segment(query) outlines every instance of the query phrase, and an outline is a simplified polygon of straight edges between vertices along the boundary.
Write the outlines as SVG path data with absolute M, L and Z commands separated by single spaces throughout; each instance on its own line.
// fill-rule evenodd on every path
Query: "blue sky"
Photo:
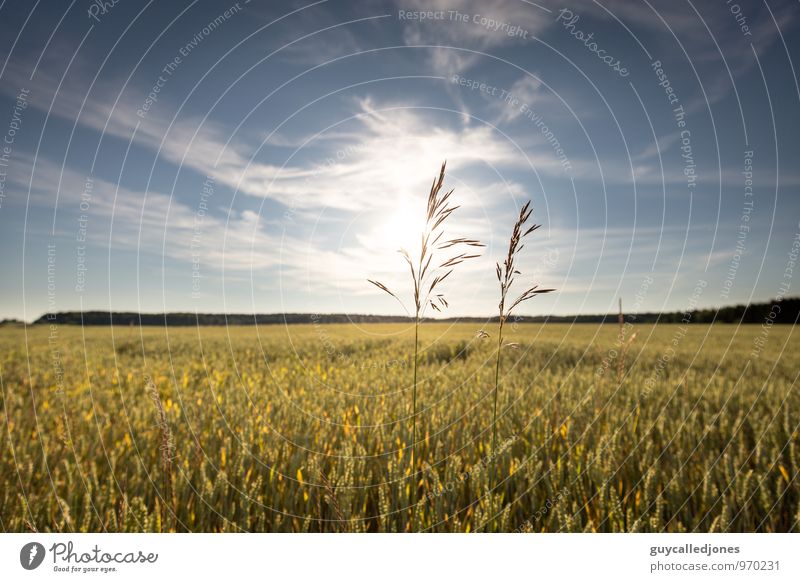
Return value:
M 485 255 L 465 265 L 448 280 L 449 315 L 491 315 L 498 301 L 493 262 L 502 258 L 516 212 L 530 198 L 540 230 L 533 234 L 520 259 L 524 278 L 559 290 L 528 303 L 521 313 L 597 313 L 614 309 L 620 295 L 631 311 L 682 310 L 692 301 L 706 307 L 774 297 L 786 282 L 787 255 L 800 228 L 798 44 L 798 11 L 796 2 L 630 2 L 618 0 L 531 3 L 523 0 L 354 2 L 118 2 L 113 5 L 77 1 L 4 2 L 0 8 L 0 127 L 6 148 L 0 171 L 0 241 L 3 245 L 0 316 L 32 320 L 48 310 L 89 310 L 403 313 L 400 307 L 365 281 L 372 277 L 407 295 L 404 266 L 395 249 L 408 243 L 431 181 L 444 158 L 448 163 L 447 185 L 460 205 L 449 232 L 486 241 Z

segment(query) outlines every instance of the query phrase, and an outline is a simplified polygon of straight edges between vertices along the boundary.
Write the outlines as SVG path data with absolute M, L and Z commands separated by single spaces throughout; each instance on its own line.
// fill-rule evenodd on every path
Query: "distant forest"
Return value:
M 46 314 L 37 319 L 33 324 L 92 325 L 148 326 L 245 325 L 360 323 L 385 323 L 410 322 L 412 318 L 401 316 L 363 315 L 353 314 L 213 314 L 110 312 L 98 311 L 78 312 L 70 311 Z M 679 323 L 685 320 L 691 323 L 751 323 L 758 324 L 766 322 L 790 324 L 797 323 L 800 312 L 800 296 L 773 302 L 731 306 L 717 309 L 701 309 L 689 311 L 690 317 L 684 312 L 647 313 L 625 314 L 625 320 L 632 323 Z M 602 315 L 536 316 L 515 318 L 516 322 L 604 323 L 616 323 L 619 317 L 616 313 Z M 439 319 L 435 321 L 485 323 L 498 321 L 496 317 L 468 317 Z M 20 323 L 10 321 L 0 323 Z

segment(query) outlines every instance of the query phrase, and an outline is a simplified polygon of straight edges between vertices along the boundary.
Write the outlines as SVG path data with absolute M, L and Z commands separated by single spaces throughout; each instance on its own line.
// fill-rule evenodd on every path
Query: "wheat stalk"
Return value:
M 167 522 L 168 510 L 173 504 L 172 483 L 172 462 L 174 458 L 174 446 L 172 435 L 158 390 L 153 380 L 148 376 L 146 382 L 146 391 L 155 406 L 157 413 L 157 426 L 159 430 L 161 439 L 159 448 L 162 473 L 163 502 L 162 507 L 162 525 Z M 175 525 L 177 525 L 177 516 L 173 506 L 172 511 L 175 518 Z
M 329 506 L 333 508 L 334 513 L 336 517 L 336 522 L 335 526 L 339 532 L 342 527 L 346 527 L 347 522 L 343 514 L 337 497 L 336 488 L 332 485 L 330 481 L 322 470 L 319 470 L 319 475 L 323 483 L 325 491 L 325 495 L 324 496 Z M 320 516 L 323 517 L 320 511 Z
M 420 322 L 427 308 L 440 312 L 450 306 L 445 295 L 439 291 L 441 285 L 451 274 L 455 267 L 467 260 L 479 257 L 471 249 L 486 246 L 476 240 L 465 238 L 445 238 L 444 226 L 446 222 L 459 207 L 451 205 L 452 189 L 446 192 L 442 191 L 446 165 L 445 161 L 441 167 L 438 177 L 433 180 L 427 201 L 425 226 L 421 234 L 421 243 L 419 256 L 413 257 L 405 248 L 398 251 L 409 266 L 413 287 L 414 323 L 415 327 L 412 396 L 412 444 L 411 457 L 412 499 L 411 506 L 413 514 L 417 498 L 417 437 L 417 402 L 419 335 Z M 368 281 L 398 301 L 406 312 L 409 312 L 398 295 L 381 282 L 369 279 Z M 441 260 L 437 258 L 443 254 L 448 258 Z
M 504 326 L 513 309 L 538 295 L 554 291 L 554 289 L 540 289 L 538 285 L 534 285 L 526 289 L 507 306 L 508 295 L 517 275 L 522 275 L 515 265 L 515 260 L 518 254 L 524 247 L 523 239 L 542 226 L 534 224 L 526 229 L 525 227 L 532 214 L 529 200 L 521 209 L 513 228 L 506 257 L 502 265 L 496 262 L 496 274 L 500 287 L 498 337 L 495 372 L 495 381 L 493 399 L 492 432 L 492 441 L 490 454 L 494 455 L 496 450 L 497 428 L 497 410 L 499 386 L 501 352 L 503 348 L 517 349 L 519 345 L 515 343 L 503 344 L 503 334 Z M 494 491 L 495 470 L 490 470 L 490 494 Z M 481 329 L 478 333 L 479 338 L 487 338 L 491 336 Z
M 625 318 L 622 307 L 622 299 L 620 296 L 619 301 L 619 311 L 618 318 L 619 332 L 618 337 L 619 351 L 617 365 L 617 377 L 618 383 L 621 383 L 624 375 L 625 365 L 625 361 L 627 353 L 637 334 L 635 332 L 626 341 L 625 334 Z

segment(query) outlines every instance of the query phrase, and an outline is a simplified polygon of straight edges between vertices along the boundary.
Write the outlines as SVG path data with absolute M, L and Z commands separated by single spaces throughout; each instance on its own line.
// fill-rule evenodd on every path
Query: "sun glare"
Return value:
M 380 226 L 378 232 L 381 245 L 390 250 L 398 250 L 403 249 L 414 255 L 419 251 L 421 235 L 424 228 L 424 218 L 422 209 L 417 209 L 415 213 L 409 204 L 404 204 Z

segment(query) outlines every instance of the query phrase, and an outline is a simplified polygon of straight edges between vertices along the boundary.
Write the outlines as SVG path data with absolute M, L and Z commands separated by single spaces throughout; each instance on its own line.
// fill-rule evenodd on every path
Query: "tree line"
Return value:
M 67 311 L 41 315 L 33 324 L 46 324 L 104 326 L 112 325 L 127 326 L 230 326 L 296 324 L 377 323 L 413 323 L 413 317 L 338 313 L 330 314 L 288 313 L 258 314 L 193 313 L 187 312 L 153 313 L 91 311 Z M 790 324 L 797 323 L 800 315 L 800 297 L 777 301 L 713 308 L 697 309 L 686 312 L 649 312 L 624 315 L 626 321 L 633 323 L 709 323 L 713 322 L 759 324 L 766 322 Z M 520 316 L 513 319 L 519 323 L 531 322 L 536 323 L 550 322 L 571 323 L 618 323 L 618 313 L 554 316 Z M 436 319 L 445 322 L 488 323 L 498 321 L 496 317 L 459 317 Z M 1 324 L 21 323 L 11 320 L 4 320 Z

